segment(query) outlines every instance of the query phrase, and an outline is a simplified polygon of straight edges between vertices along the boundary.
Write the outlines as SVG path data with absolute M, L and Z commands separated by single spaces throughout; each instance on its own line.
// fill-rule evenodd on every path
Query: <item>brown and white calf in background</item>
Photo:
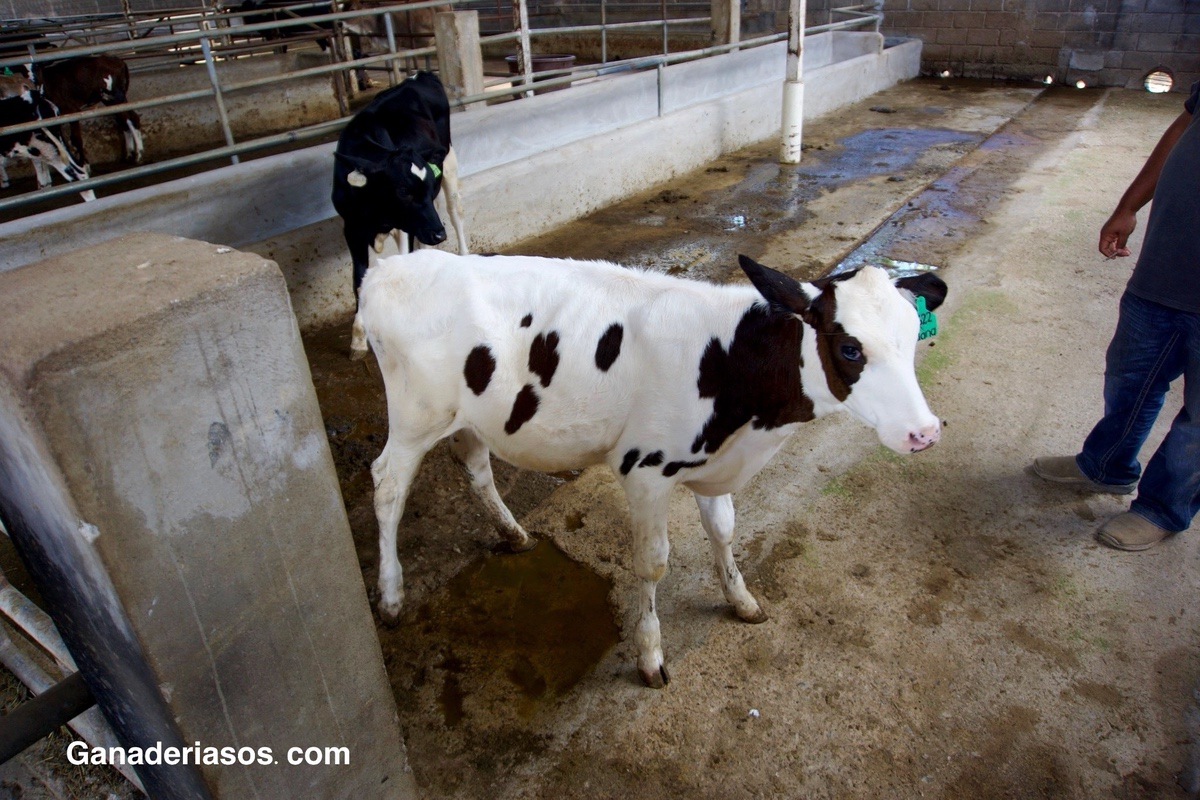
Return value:
M 98 55 L 73 58 L 33 68 L 35 81 L 47 98 L 56 105 L 60 114 L 75 113 L 101 105 L 109 106 L 126 103 L 130 82 L 129 66 L 121 59 L 111 55 Z M 139 116 L 135 111 L 124 111 L 113 114 L 114 124 L 123 138 L 123 156 L 126 161 L 141 163 L 144 155 L 144 145 Z M 75 159 L 87 169 L 88 161 L 84 147 L 80 122 L 70 122 L 70 141 Z
M 395 538 L 409 488 L 425 453 L 445 437 L 512 550 L 527 550 L 536 544 L 504 505 L 492 480 L 489 451 L 517 466 L 551 472 L 607 463 L 625 489 L 633 528 L 633 568 L 640 581 L 640 616 L 635 635 L 638 669 L 646 684 L 659 688 L 668 682 L 655 603 L 656 585 L 668 569 L 668 497 L 678 483 L 693 491 L 726 597 L 742 620 L 761 623 L 767 616 L 747 589 L 733 557 L 734 509 L 731 494 L 756 475 L 801 423 L 842 409 L 875 429 L 883 444 L 900 453 L 920 452 L 939 440 L 940 423 L 927 406 L 913 370 L 919 325 L 915 297 L 934 310 L 945 298 L 946 284 L 931 274 L 893 280 L 876 267 L 804 284 L 742 256 L 739 262 L 754 286 L 721 286 L 622 268 L 614 264 L 528 257 L 457 256 L 432 249 L 383 259 L 367 273 L 360 294 L 360 316 L 383 375 L 389 414 L 389 439 L 372 469 L 380 537 L 379 609 L 385 621 L 397 619 L 404 594 Z
M 86 169 L 74 160 L 66 145 L 55 131 L 52 121 L 58 114 L 57 108 L 24 76 L 2 75 L 0 79 L 0 128 L 45 120 L 50 123 L 46 126 L 16 133 L 0 133 L 0 186 L 7 187 L 10 183 L 3 165 L 6 160 L 24 158 L 32 162 L 39 188 L 50 186 L 50 168 L 56 169 L 67 182 L 86 179 Z M 85 201 L 95 200 L 94 192 L 90 190 L 80 193 Z

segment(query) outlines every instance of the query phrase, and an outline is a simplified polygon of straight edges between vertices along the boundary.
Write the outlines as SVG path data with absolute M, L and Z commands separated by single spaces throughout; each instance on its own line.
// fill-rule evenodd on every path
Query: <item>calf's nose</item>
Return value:
M 910 452 L 918 452 L 927 449 L 937 443 L 940 438 L 940 424 L 935 422 L 916 431 L 910 432 L 908 436 L 908 445 Z

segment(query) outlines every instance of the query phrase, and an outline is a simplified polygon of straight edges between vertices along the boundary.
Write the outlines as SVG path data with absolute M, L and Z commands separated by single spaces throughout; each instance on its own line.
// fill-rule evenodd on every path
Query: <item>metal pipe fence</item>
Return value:
M 405 48 L 398 46 L 394 22 L 397 15 L 432 9 L 493 9 L 507 13 L 509 30 L 498 30 L 479 39 L 487 51 L 518 41 L 520 53 L 530 54 L 530 41 L 544 37 L 598 35 L 602 46 L 599 63 L 577 65 L 570 69 L 533 71 L 524 63 L 516 74 L 499 77 L 495 72 L 484 93 L 452 100 L 455 107 L 481 102 L 498 102 L 530 95 L 536 90 L 559 87 L 631 70 L 658 69 L 679 62 L 772 43 L 787 38 L 784 31 L 721 45 L 670 51 L 670 31 L 707 30 L 711 23 L 708 2 L 601 2 L 571 7 L 573 18 L 586 20 L 591 14 L 596 23 L 541 25 L 550 15 L 538 2 L 470 0 L 448 4 L 442 0 L 324 13 L 310 13 L 333 7 L 328 0 L 288 5 L 288 13 L 308 12 L 312 15 L 246 22 L 248 16 L 278 10 L 220 11 L 202 7 L 169 14 L 130 15 L 103 27 L 68 20 L 59 35 L 70 43 L 85 35 L 93 37 L 87 43 L 0 57 L 0 72 L 84 55 L 115 54 L 127 60 L 135 77 L 132 94 L 137 95 L 136 76 L 169 66 L 180 69 L 204 68 L 209 78 L 208 85 L 64 115 L 54 120 L 54 125 L 211 99 L 224 144 L 78 181 L 0 198 L 0 212 L 61 198 L 92 189 L 116 187 L 204 164 L 238 163 L 240 156 L 334 136 L 350 120 L 355 78 L 368 70 L 385 72 L 392 86 L 410 66 L 436 59 L 436 48 L 427 44 Z M 225 101 L 231 96 L 255 89 L 328 76 L 340 110 L 338 118 L 284 131 L 237 140 Z M 229 62 L 260 58 L 297 43 L 309 48 L 316 37 L 329 38 L 328 63 L 255 77 L 233 79 L 218 68 Z M 652 32 L 661 29 L 661 54 L 610 61 L 607 42 L 610 33 Z M 882 16 L 877 5 L 863 4 L 830 9 L 830 23 L 807 28 L 807 33 L 878 26 Z M 374 32 L 375 41 L 387 40 L 382 53 L 352 53 L 346 45 L 350 26 Z M 0 136 L 46 127 L 44 121 L 1 127 Z M 288 30 L 304 32 L 298 36 L 259 41 L 257 37 Z M 432 32 L 409 34 L 432 39 Z M 628 18 L 652 13 L 648 19 Z M 845 18 L 833 21 L 834 11 Z

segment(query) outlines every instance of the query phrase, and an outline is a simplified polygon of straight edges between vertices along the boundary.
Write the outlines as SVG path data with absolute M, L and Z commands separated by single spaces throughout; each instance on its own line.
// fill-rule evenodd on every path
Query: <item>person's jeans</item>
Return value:
M 1107 352 L 1104 392 L 1105 413 L 1086 439 L 1076 463 L 1087 477 L 1099 483 L 1125 485 L 1140 481 L 1137 496 L 1129 509 L 1165 530 L 1176 532 L 1187 529 L 1200 508 L 1200 314 L 1180 311 L 1125 293 L 1121 300 L 1117 328 Z M 1137 456 L 1162 406 L 1171 381 L 1184 376 L 1184 405 L 1172 423 L 1170 430 L 1142 473 Z

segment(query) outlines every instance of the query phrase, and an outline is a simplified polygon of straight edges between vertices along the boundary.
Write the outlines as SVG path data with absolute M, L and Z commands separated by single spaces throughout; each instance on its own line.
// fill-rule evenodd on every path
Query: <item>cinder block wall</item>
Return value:
M 1140 88 L 1147 73 L 1164 66 L 1174 74 L 1176 90 L 1185 91 L 1200 78 L 1200 4 L 1192 0 L 884 0 L 885 19 L 882 30 L 885 35 L 917 37 L 923 41 L 922 72 L 929 74 L 948 70 L 955 76 L 995 78 L 1038 79 L 1051 75 L 1058 81 L 1085 80 L 1088 84 Z

